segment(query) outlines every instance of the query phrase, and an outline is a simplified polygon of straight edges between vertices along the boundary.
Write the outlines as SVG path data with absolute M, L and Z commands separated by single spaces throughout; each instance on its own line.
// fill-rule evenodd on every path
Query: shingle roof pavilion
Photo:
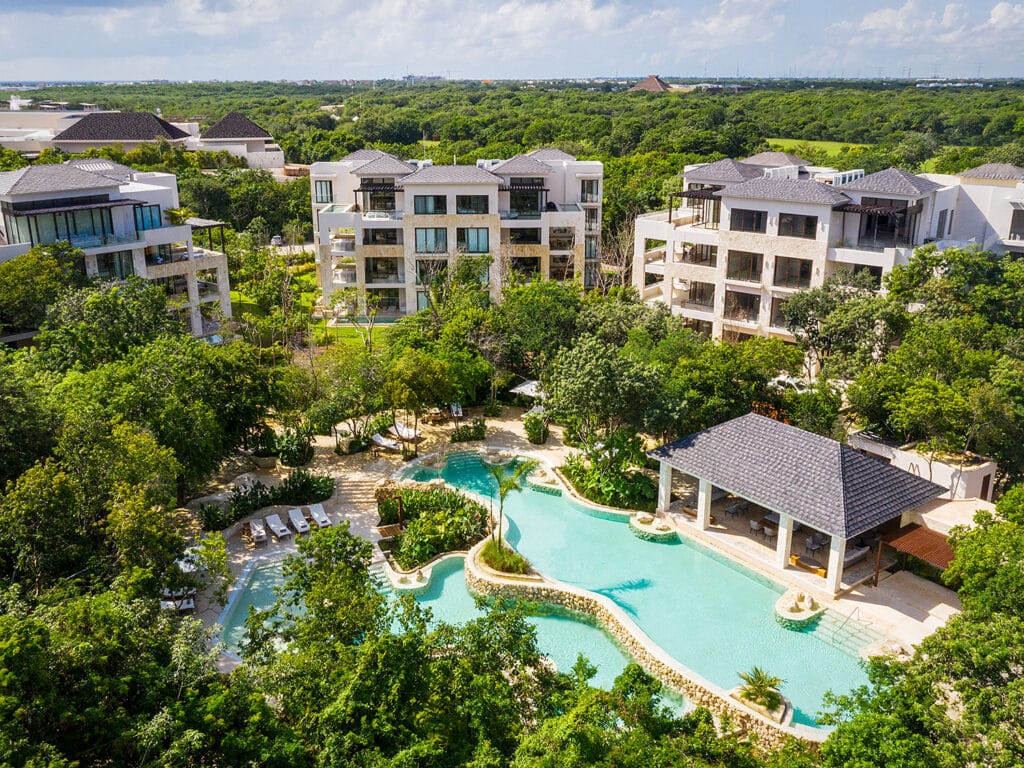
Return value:
M 730 186 L 720 191 L 718 195 L 749 199 L 772 200 L 785 202 L 818 204 L 834 206 L 852 202 L 849 197 L 830 185 L 815 181 L 788 179 L 758 178 Z
M 708 164 L 684 174 L 687 181 L 717 181 L 737 183 L 764 177 L 763 167 L 758 167 L 729 158 L 725 158 Z
M 967 170 L 961 171 L 958 175 L 963 178 L 985 179 L 998 180 L 1024 180 L 1024 168 L 1014 165 L 1006 163 L 986 163 Z
M 117 180 L 66 164 L 44 164 L 28 166 L 10 172 L 0 173 L 0 194 L 45 194 L 69 191 L 118 188 L 119 184 Z
M 855 537 L 947 491 L 943 487 L 853 449 L 843 443 L 755 414 L 751 413 L 672 442 L 648 453 L 649 456 L 770 510 L 787 515 L 819 531 L 845 539 Z
M 270 133 L 237 111 L 232 111 L 201 134 L 201 139 L 268 139 L 272 138 Z
M 86 115 L 78 121 L 54 137 L 54 141 L 126 142 L 133 141 L 155 141 L 162 138 L 172 141 L 187 138 L 189 134 L 156 115 L 143 112 L 94 112 Z

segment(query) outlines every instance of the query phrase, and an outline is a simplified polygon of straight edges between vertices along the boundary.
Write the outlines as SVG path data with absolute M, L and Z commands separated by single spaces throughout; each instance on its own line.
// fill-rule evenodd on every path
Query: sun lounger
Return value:
M 846 551 L 844 561 L 844 567 L 847 567 L 865 558 L 870 550 L 870 547 L 865 546 L 859 548 L 849 549 Z
M 270 528 L 271 532 L 277 539 L 281 539 L 292 536 L 292 532 L 282 521 L 279 515 L 273 514 L 265 517 L 266 525 Z
M 251 541 L 255 544 L 265 542 L 267 541 L 267 534 L 265 525 L 263 521 L 258 519 L 249 520 L 249 532 Z
M 415 429 L 406 426 L 395 424 L 388 428 L 390 432 L 404 442 L 412 442 L 418 439 L 419 435 Z
M 463 417 L 463 409 L 460 403 L 450 403 L 450 409 L 453 417 L 457 419 Z
M 310 531 L 310 527 L 301 510 L 297 508 L 294 508 L 289 510 L 288 514 L 290 523 L 297 533 L 306 533 Z
M 180 599 L 165 599 L 160 601 L 160 608 L 163 610 L 169 610 L 181 612 L 195 611 L 195 605 L 194 598 L 189 597 Z
M 399 442 L 385 437 L 378 433 L 371 436 L 371 441 L 380 448 L 395 451 L 400 451 L 402 447 Z
M 324 509 L 322 504 L 316 503 L 309 506 L 310 513 L 315 524 L 321 528 L 328 527 L 332 524 L 330 519 Z

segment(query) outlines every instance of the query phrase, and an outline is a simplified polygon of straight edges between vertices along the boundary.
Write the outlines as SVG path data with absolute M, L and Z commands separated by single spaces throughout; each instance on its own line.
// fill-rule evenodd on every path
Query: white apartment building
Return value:
M 516 273 L 527 279 L 579 280 L 592 286 L 599 268 L 603 166 L 599 161 L 581 161 L 557 149 L 541 149 L 506 160 L 481 160 L 474 166 L 436 166 L 427 161 L 406 162 L 379 150 L 359 150 L 336 162 L 317 162 L 310 167 L 313 220 L 317 247 L 318 279 L 326 306 L 337 289 L 353 287 L 377 300 L 381 312 L 399 315 L 415 312 L 426 305 L 426 286 L 444 272 L 460 253 L 489 256 L 492 262 L 485 277 L 492 297 L 498 299 L 502 286 Z
M 930 174 L 915 175 L 893 168 L 872 174 L 812 166 L 798 157 L 780 152 L 764 152 L 741 161 L 729 159 L 684 168 L 684 188 L 678 208 L 671 199 L 669 211 L 642 215 L 636 221 L 632 283 L 647 301 L 663 301 L 693 327 L 716 338 L 739 340 L 754 335 L 775 336 L 791 342 L 780 311 L 781 301 L 798 290 L 818 286 L 839 267 L 870 271 L 877 279 L 909 259 L 915 247 L 931 242 L 979 245 L 1012 251 L 1015 243 L 1024 251 L 1024 214 L 1014 217 L 1016 200 L 1024 211 L 1024 169 L 982 166 L 954 177 Z
M 35 165 L 0 174 L 0 262 L 20 257 L 34 246 L 66 240 L 84 251 L 84 273 L 102 279 L 123 279 L 132 273 L 163 286 L 171 300 L 186 313 L 193 334 L 201 337 L 216 333 L 221 321 L 231 316 L 230 290 L 226 256 L 220 252 L 194 247 L 191 225 L 170 225 L 165 212 L 179 207 L 176 176 L 168 173 L 143 173 L 98 157 L 54 165 Z

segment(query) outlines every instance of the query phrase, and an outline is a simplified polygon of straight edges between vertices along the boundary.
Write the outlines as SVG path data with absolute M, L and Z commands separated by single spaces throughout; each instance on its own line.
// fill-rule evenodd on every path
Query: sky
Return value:
M 699 78 L 772 77 L 1024 77 L 1024 2 L 897 0 L 674 0 L 359 0 L 0 0 L 0 80 L 211 80 L 384 79 L 413 74 L 468 79 L 510 79 L 661 75 Z

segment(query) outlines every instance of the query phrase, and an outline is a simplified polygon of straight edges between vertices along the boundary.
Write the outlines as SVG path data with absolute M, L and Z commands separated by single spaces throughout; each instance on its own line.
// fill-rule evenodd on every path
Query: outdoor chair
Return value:
M 265 518 L 266 523 L 275 537 L 280 540 L 284 538 L 292 536 L 292 531 L 285 525 L 278 514 L 272 514 Z
M 248 525 L 249 531 L 249 537 L 253 544 L 263 543 L 267 541 L 267 535 L 265 526 L 262 520 L 255 519 L 249 521 Z
M 755 535 L 762 533 L 764 529 L 763 528 L 759 521 L 752 519 L 749 520 L 749 525 L 751 533 Z
M 308 522 L 300 509 L 294 508 L 288 511 L 290 523 L 297 533 L 307 533 L 311 530 Z
M 329 527 L 332 523 L 321 503 L 310 504 L 309 507 L 310 513 L 313 520 L 317 527 L 322 528 Z

